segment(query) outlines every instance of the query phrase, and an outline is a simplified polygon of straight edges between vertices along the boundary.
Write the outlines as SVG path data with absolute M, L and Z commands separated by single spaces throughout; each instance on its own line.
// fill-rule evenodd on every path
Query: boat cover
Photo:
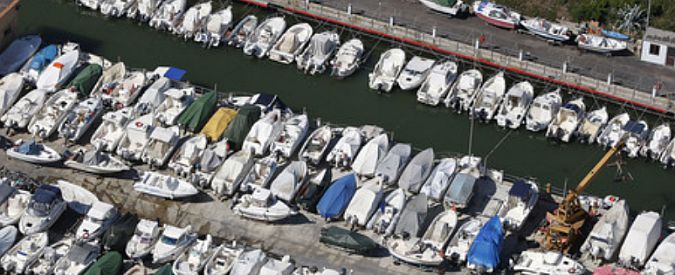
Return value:
M 419 194 L 413 198 L 408 203 L 401 214 L 400 218 L 395 230 L 395 234 L 399 235 L 403 234 L 407 234 L 411 237 L 420 237 L 423 232 L 423 227 L 428 214 L 427 201 L 427 196 L 424 194 Z
M 8 183 L 3 182 L 1 183 L 0 184 L 0 204 L 1 204 L 8 200 L 15 191 L 16 193 L 16 189 L 8 184 Z
M 22 154 L 29 155 L 38 155 L 43 148 L 41 144 L 37 144 L 34 140 L 30 140 L 21 144 L 17 150 L 17 152 Z
M 624 34 L 616 32 L 603 29 L 602 32 L 603 35 L 610 38 L 621 40 L 629 40 L 630 38 L 630 37 Z
M 37 51 L 42 41 L 39 35 L 30 35 L 28 36 L 20 37 L 13 41 L 0 55 L 0 77 L 16 71 Z
M 159 67 L 155 69 L 154 73 L 161 76 L 177 81 L 180 81 L 184 75 L 185 75 L 186 71 L 182 69 L 174 67 Z
M 33 58 L 30 65 L 30 68 L 36 70 L 40 71 L 53 61 L 57 57 L 58 53 L 58 47 L 54 44 L 50 44 L 39 51 Z
M 457 174 L 450 187 L 446 195 L 446 199 L 451 203 L 463 204 L 467 204 L 470 197 L 473 192 L 473 189 L 477 179 L 471 175 L 463 173 Z
M 133 235 L 136 227 L 139 221 L 138 217 L 129 213 L 127 213 L 116 221 L 104 234 L 102 238 L 102 242 L 105 247 L 112 251 L 124 252 L 127 243 Z
M 417 193 L 420 189 L 422 185 L 431 172 L 432 168 L 433 168 L 434 152 L 432 148 L 428 148 L 415 156 L 403 171 L 398 182 L 400 188 L 410 192 Z
M 202 128 L 209 118 L 213 113 L 216 107 L 218 98 L 217 97 L 217 93 L 214 91 L 212 91 L 195 100 L 179 117 L 178 120 L 178 125 L 187 128 L 190 132 L 195 132 Z
M 167 263 L 158 269 L 153 275 L 173 275 L 173 273 L 171 263 Z
M 0 255 L 5 253 L 14 243 L 16 239 L 18 231 L 16 227 L 12 226 L 6 226 L 1 229 L 0 230 Z
M 483 226 L 477 235 L 470 248 L 467 255 L 467 263 L 483 267 L 487 269 L 495 269 L 499 264 L 504 232 L 503 231 L 502 224 L 498 216 L 494 216 Z
M 522 199 L 527 198 L 530 193 L 531 189 L 531 185 L 527 183 L 523 180 L 517 180 L 513 185 L 509 191 L 509 196 L 521 198 Z
M 79 72 L 67 86 L 68 87 L 74 88 L 83 96 L 88 96 L 102 74 L 102 67 L 97 64 L 89 64 Z
M 221 107 L 215 112 L 204 126 L 201 131 L 210 141 L 218 141 L 221 137 L 226 129 L 237 113 L 237 111 L 231 108 Z
M 55 186 L 47 184 L 44 184 L 39 186 L 35 192 L 32 197 L 32 200 L 41 203 L 51 203 L 54 199 L 61 198 L 61 192 L 59 188 Z
M 339 247 L 354 252 L 363 254 L 375 249 L 378 248 L 378 244 L 368 237 L 353 231 L 334 226 L 326 228 L 322 228 L 320 234 L 320 242 Z
M 92 151 L 89 151 L 84 154 L 82 163 L 88 165 L 97 165 L 103 162 L 107 159 L 105 155 L 98 151 L 90 150 Z
M 638 121 L 634 121 L 632 120 L 627 122 L 623 129 L 627 132 L 633 133 L 638 135 L 642 134 L 645 129 L 646 125 Z
M 257 107 L 253 106 L 243 106 L 237 113 L 237 114 L 233 120 L 228 126 L 223 135 L 224 137 L 228 139 L 234 150 L 239 150 L 245 139 L 249 131 L 252 126 L 260 117 L 261 110 Z
M 348 205 L 356 190 L 356 177 L 353 173 L 342 177 L 334 182 L 326 191 L 317 205 L 317 210 L 320 215 L 325 218 L 333 218 L 342 214 L 342 213 Z
M 122 255 L 116 251 L 112 251 L 105 254 L 98 259 L 83 275 L 117 275 L 122 267 Z

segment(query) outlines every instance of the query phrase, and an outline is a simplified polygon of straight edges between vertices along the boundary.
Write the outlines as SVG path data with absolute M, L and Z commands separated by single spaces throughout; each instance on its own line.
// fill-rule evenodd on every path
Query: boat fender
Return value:
M 139 121 L 138 120 L 135 124 L 135 126 L 140 128 L 141 127 L 143 126 L 143 123 Z
M 568 269 L 568 273 L 573 274 L 577 273 L 576 272 L 576 270 L 573 266 L 572 268 Z

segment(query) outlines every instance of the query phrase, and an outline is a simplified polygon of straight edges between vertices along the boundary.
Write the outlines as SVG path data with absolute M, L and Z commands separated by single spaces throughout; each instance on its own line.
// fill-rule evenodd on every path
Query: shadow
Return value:
M 52 226 L 49 230 L 50 234 L 50 240 L 54 240 L 62 238 L 65 235 L 69 233 L 75 232 L 77 226 L 81 223 L 83 216 L 68 207 L 59 218 Z M 57 238 L 51 238 L 52 237 L 59 237 Z
M 181 202 L 200 203 L 206 203 L 213 202 L 214 200 L 211 196 L 206 193 L 202 192 L 199 192 L 199 193 L 193 196 L 185 198 L 177 199 L 174 200 L 177 202 Z
M 131 166 L 129 170 L 118 173 L 105 176 L 107 178 L 115 178 L 128 180 L 137 181 L 141 179 L 140 175 L 138 170 L 137 170 L 132 167 Z
M 52 44 L 62 44 L 71 41 L 77 41 L 81 48 L 87 52 L 98 52 L 103 44 L 102 41 L 97 40 L 90 38 L 92 37 L 82 35 L 77 33 L 66 31 L 65 30 L 52 27 L 41 27 L 37 29 L 37 33 L 43 38 L 43 45 Z
M 270 224 L 277 225 L 298 225 L 309 224 L 313 224 L 316 223 L 307 218 L 304 214 L 300 213 L 298 213 L 280 221 Z

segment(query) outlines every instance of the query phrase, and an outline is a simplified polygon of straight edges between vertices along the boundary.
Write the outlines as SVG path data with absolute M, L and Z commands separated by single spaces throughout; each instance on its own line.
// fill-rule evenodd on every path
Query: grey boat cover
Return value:
M 468 174 L 462 173 L 458 173 L 455 177 L 452 182 L 449 189 L 446 194 L 445 199 L 446 203 L 453 204 L 466 205 L 471 196 L 473 192 L 474 186 L 477 180 L 474 176 Z
M 290 202 L 302 185 L 307 175 L 307 164 L 303 161 L 294 161 L 286 167 L 283 170 L 274 180 L 270 185 L 270 189 L 271 193 L 280 199 Z
M 378 165 L 375 172 L 376 176 L 382 178 L 384 184 L 391 184 L 395 182 L 398 178 L 399 174 L 409 160 L 411 152 L 411 146 L 408 144 L 404 144 L 400 143 L 393 146 L 387 154 Z
M 85 264 L 96 259 L 100 253 L 100 248 L 96 245 L 88 243 L 81 243 L 73 246 L 66 256 L 70 261 L 81 264 Z
M 428 148 L 415 156 L 406 167 L 403 171 L 398 182 L 399 187 L 411 193 L 418 193 L 423 184 L 431 172 L 432 168 L 433 168 L 434 152 L 432 148 Z
M 427 202 L 427 196 L 423 194 L 419 194 L 414 197 L 408 202 L 401 215 L 398 223 L 394 232 L 396 235 L 400 235 L 405 232 L 411 237 L 419 237 L 424 232 L 423 227 L 425 221 L 428 213 Z
M 9 181 L 5 181 L 5 182 L 0 183 L 0 204 L 4 203 L 5 202 L 10 198 L 15 191 L 16 193 L 16 189 L 8 184 Z
M 14 243 L 16 239 L 18 230 L 13 226 L 7 226 L 0 229 L 0 255 L 4 255 L 7 251 Z

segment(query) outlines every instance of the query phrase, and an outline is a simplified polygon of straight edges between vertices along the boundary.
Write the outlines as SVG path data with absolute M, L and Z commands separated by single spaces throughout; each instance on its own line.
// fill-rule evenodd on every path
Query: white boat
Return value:
M 202 188 L 206 188 L 211 181 L 213 175 L 225 160 L 230 152 L 230 149 L 226 139 L 221 140 L 221 141 L 208 145 L 201 155 L 200 158 L 199 164 L 190 178 L 192 183 Z
M 313 75 L 318 74 L 322 74 L 325 70 L 328 63 L 340 46 L 340 37 L 335 31 L 327 31 L 313 35 L 308 45 L 302 53 L 296 57 L 297 68 L 307 74 Z
M 354 38 L 341 45 L 336 54 L 333 60 L 331 60 L 332 70 L 330 74 L 338 78 L 344 78 L 353 74 L 357 70 L 360 65 L 364 52 L 364 47 L 363 43 L 360 39 Z
M 558 88 L 557 90 L 540 95 L 534 99 L 529 111 L 528 111 L 525 123 L 526 125 L 526 129 L 533 132 L 538 132 L 547 128 L 562 105 L 562 98 L 560 94 L 560 89 Z
M 418 1 L 431 10 L 438 12 L 451 16 L 455 16 L 460 13 L 466 11 L 468 7 L 462 0 L 420 0 Z
M 414 89 L 420 86 L 427 78 L 430 73 L 436 62 L 435 60 L 419 56 L 413 56 L 411 60 L 407 62 L 407 63 L 400 73 L 396 80 L 396 82 L 401 90 L 409 90 Z
M 493 2 L 485 1 L 475 1 L 473 4 L 473 11 L 478 17 L 482 19 L 488 23 L 501 28 L 510 29 L 516 29 L 518 26 L 521 18 L 520 14 L 512 11 L 508 8 L 504 6 L 497 4 Z
M 270 190 L 273 195 L 286 202 L 292 202 L 299 190 L 305 183 L 308 177 L 308 169 L 307 164 L 303 161 L 293 161 L 281 171 L 281 172 L 270 184 Z
M 276 137 L 270 146 L 270 152 L 283 158 L 289 159 L 297 150 L 307 136 L 309 127 L 307 114 L 302 114 L 293 116 L 283 122 L 281 133 Z
M 271 48 L 275 44 L 286 28 L 286 20 L 282 17 L 272 17 L 267 19 L 257 26 L 254 32 L 248 38 L 244 46 L 243 51 L 246 55 L 252 55 L 258 58 L 262 58 L 266 56 Z
M 412 147 L 408 144 L 398 143 L 393 146 L 388 152 L 385 156 L 377 165 L 375 172 L 375 176 L 381 180 L 386 185 L 392 185 L 397 182 L 400 175 L 403 170 L 410 159 L 411 155 Z
M 258 188 L 267 188 L 272 179 L 276 176 L 276 172 L 278 165 L 275 157 L 271 155 L 263 158 L 255 159 L 253 166 L 245 177 L 240 186 L 240 190 L 243 192 L 248 192 Z
M 265 263 L 268 259 L 266 254 L 260 249 L 252 250 L 241 252 L 235 261 L 233 265 L 229 274 L 232 275 L 239 275 L 258 274 L 260 270 Z
M 168 166 L 178 177 L 189 178 L 192 174 L 202 155 L 208 144 L 208 140 L 204 134 L 199 134 L 192 137 L 185 141 L 171 159 Z
M 638 215 L 635 219 L 627 234 L 619 253 L 618 262 L 624 266 L 635 268 L 642 268 L 655 248 L 661 236 L 663 223 L 662 225 L 662 217 L 656 212 L 645 212 Z
M 326 162 L 336 167 L 350 167 L 360 148 L 363 142 L 363 137 L 359 129 L 354 127 L 347 127 L 342 130 L 341 136 L 326 157 Z
M 24 78 L 20 74 L 16 73 L 12 73 L 5 76 L 0 79 L 0 116 L 2 116 L 17 100 L 24 86 Z
M 242 246 L 238 246 L 236 242 L 231 243 L 233 244 L 222 244 L 215 249 L 213 256 L 207 263 L 204 269 L 204 275 L 225 275 L 229 273 L 236 260 L 243 251 L 244 248 Z
M 128 10 L 134 8 L 132 9 L 137 9 L 137 4 L 138 6 L 137 0 L 103 0 L 100 5 L 100 11 L 103 15 L 113 17 L 120 18 L 118 17 L 126 16 Z
M 59 241 L 46 247 L 39 257 L 32 265 L 28 267 L 33 274 L 38 275 L 51 275 L 58 260 L 66 256 L 66 255 L 75 242 L 75 239 L 71 237 L 67 237 Z
M 94 10 L 98 10 L 100 3 L 101 5 L 102 0 L 77 0 L 77 4 L 88 8 Z
M 171 80 L 165 77 L 161 77 L 154 81 L 145 91 L 134 106 L 134 114 L 137 116 L 146 115 L 144 114 L 152 113 L 163 103 L 166 98 L 166 92 L 171 89 Z
M 398 180 L 398 187 L 408 192 L 414 194 L 418 193 L 433 169 L 434 153 L 433 148 L 427 148 L 413 157 L 402 172 Z
M 26 127 L 34 116 L 40 111 L 47 98 L 47 91 L 43 90 L 33 90 L 26 95 L 4 113 L 0 119 L 0 120 L 5 128 L 21 129 Z
M 201 29 L 203 30 L 197 32 L 194 37 L 194 41 L 200 43 L 204 43 L 207 48 L 214 47 L 218 47 L 223 40 L 225 34 L 231 26 L 233 21 L 232 6 L 227 6 L 226 8 L 211 14 L 206 20 L 205 26 Z
M 406 58 L 404 51 L 398 48 L 394 48 L 382 53 L 379 60 L 375 66 L 372 72 L 368 75 L 369 79 L 369 87 L 375 90 L 387 92 L 390 92 L 394 85 L 396 80 L 398 77 L 404 66 Z
M 101 97 L 106 105 L 111 106 L 115 109 L 120 109 L 131 105 L 142 92 L 142 89 L 148 84 L 149 80 L 143 71 L 132 71 L 125 76 L 125 78 L 118 82 L 113 82 L 102 86 L 98 91 L 94 91 L 94 95 Z M 161 78 L 157 81 L 162 81 L 157 85 L 169 85 L 168 81 L 164 80 Z
M 196 233 L 192 232 L 192 227 L 189 225 L 183 228 L 173 227 L 175 226 L 166 225 L 159 240 L 155 245 L 152 251 L 152 264 L 159 264 L 173 261 L 190 248 L 191 245 L 196 241 L 197 237 Z
M 461 73 L 458 78 L 453 84 L 450 89 L 447 96 L 444 101 L 446 107 L 452 108 L 457 112 L 468 111 L 476 94 L 479 90 L 483 82 L 483 75 L 479 70 L 471 69 Z
M 389 138 L 387 134 L 383 133 L 373 138 L 364 145 L 354 160 L 351 165 L 352 170 L 360 177 L 374 177 L 376 168 L 378 164 L 386 155 L 389 149 Z
M 164 198 L 173 199 L 178 199 L 193 196 L 200 192 L 189 182 L 174 177 L 153 172 L 144 172 L 140 181 L 135 182 L 133 186 L 135 191 L 147 194 Z
M 104 114 L 102 118 L 102 122 L 91 137 L 91 143 L 95 148 L 104 152 L 113 152 L 117 147 L 124 134 L 126 127 L 132 116 L 132 108 L 127 107 L 116 111 L 111 111 Z
M 423 185 L 422 186 L 419 193 L 424 194 L 431 200 L 439 202 L 441 201 L 455 174 L 457 167 L 457 160 L 454 158 L 442 158 L 439 162 L 433 169 Z
M 105 92 L 111 87 L 118 84 L 120 82 L 125 78 L 127 74 L 126 65 L 122 62 L 118 62 L 113 65 L 107 68 L 103 69 L 102 73 L 98 80 L 94 86 L 91 90 L 90 96 L 100 96 L 100 94 Z
M 505 211 L 505 213 L 499 213 L 505 228 L 511 231 L 516 231 L 520 230 L 539 201 L 539 189 L 536 183 L 529 181 L 519 180 L 514 183 L 509 191 L 507 200 L 506 201 L 500 212 Z
M 401 213 L 407 202 L 405 191 L 399 188 L 393 191 L 386 196 L 383 202 L 383 207 L 379 207 L 373 214 L 366 226 L 367 229 L 372 229 L 376 234 L 388 236 L 392 234 L 396 226 Z
M 637 157 L 640 149 L 645 146 L 650 133 L 648 124 L 643 119 L 638 121 L 629 121 L 625 126 L 623 131 L 626 136 L 625 144 L 622 150 L 627 153 L 628 157 L 633 158 Z
M 159 127 L 155 127 L 149 137 L 148 142 L 141 156 L 142 161 L 152 167 L 157 167 L 155 168 L 163 167 L 168 161 L 178 146 L 181 138 L 180 135 L 180 130 L 178 126 L 173 126 L 168 128 Z
M 529 251 L 523 251 L 519 256 L 517 261 L 513 267 L 513 271 L 518 272 L 521 274 L 533 275 L 544 274 L 568 274 L 581 275 L 587 272 L 584 266 L 576 261 L 558 252 L 552 251 L 547 252 Z
M 621 139 L 624 134 L 624 127 L 630 119 L 629 113 L 623 113 L 618 115 L 617 115 L 610 120 L 600 134 L 597 139 L 597 143 L 604 147 L 613 147 Z
M 78 93 L 67 89 L 60 91 L 53 95 L 45 102 L 40 111 L 35 114 L 28 126 L 28 130 L 32 135 L 41 137 L 42 139 L 46 139 L 54 133 L 65 119 L 69 111 L 77 105 Z
M 152 18 L 153 14 L 155 14 L 161 4 L 163 0 L 136 0 L 138 1 L 136 9 L 128 10 L 127 17 L 138 20 L 142 22 L 146 22 Z
M 452 84 L 455 80 L 457 76 L 457 65 L 455 62 L 447 61 L 435 65 L 425 79 L 417 93 L 417 101 L 428 105 L 435 106 L 439 104 L 446 96 Z
M 199 3 L 189 8 L 185 13 L 179 26 L 174 29 L 174 34 L 182 36 L 186 41 L 189 39 L 193 39 L 198 32 L 202 30 L 207 22 L 207 20 L 210 15 L 212 10 L 212 6 L 211 1 L 206 1 L 208 2 Z
M 24 140 L 17 140 L 12 148 L 7 149 L 6 153 L 8 157 L 31 163 L 40 164 L 48 164 L 60 161 L 62 158 L 60 154 L 56 150 L 41 143 L 38 143 L 34 140 L 22 141 Z
M 517 129 L 523 122 L 533 100 L 534 91 L 532 85 L 527 81 L 523 81 L 512 86 L 505 95 L 502 103 L 495 117 L 498 125 L 502 127 L 507 127 L 511 129 Z
M 80 56 L 80 50 L 74 50 L 65 53 L 57 58 L 46 68 L 42 71 L 37 79 L 36 84 L 37 89 L 53 92 L 57 90 L 70 76 L 76 69 Z
M 75 236 L 77 240 L 86 241 L 92 241 L 97 239 L 102 236 L 108 229 L 119 217 L 119 213 L 113 205 L 103 202 L 98 201 L 93 204 L 85 216 L 85 218 L 76 230 Z
M 99 200 L 97 196 L 88 190 L 81 186 L 68 182 L 64 180 L 57 180 L 57 185 L 60 190 L 63 199 L 67 204 L 67 206 L 78 214 L 82 215 L 86 215 L 86 214 L 94 203 L 98 202 Z
M 295 262 L 291 260 L 290 255 L 284 255 L 281 259 L 269 258 L 266 262 L 261 268 L 259 274 L 270 275 L 292 275 L 295 268 Z
M 120 160 L 108 153 L 105 153 L 98 150 L 91 150 L 87 151 L 80 151 L 64 162 L 64 165 L 70 168 L 96 174 L 104 175 L 118 173 L 129 170 L 131 168 Z
M 125 254 L 130 258 L 135 260 L 147 256 L 153 249 L 160 237 L 162 230 L 158 222 L 144 219 L 141 219 L 137 225 L 133 235 L 125 247 Z
M 580 253 L 586 253 L 594 259 L 604 259 L 610 261 L 614 259 L 627 232 L 630 221 L 629 208 L 625 200 L 621 200 L 616 203 L 607 211 L 602 215 L 580 248 Z
M 256 188 L 252 194 L 246 194 L 241 197 L 233 209 L 234 213 L 243 217 L 256 220 L 271 222 L 282 220 L 297 213 L 293 210 L 285 203 L 274 196 L 270 190 L 263 188 Z
M 77 142 L 89 129 L 104 111 L 104 107 L 100 98 L 91 97 L 81 102 L 67 113 L 63 123 L 59 126 L 59 136 L 68 141 Z
M 464 220 L 458 228 L 457 231 L 449 242 L 445 251 L 445 256 L 454 264 L 461 264 L 466 262 L 468 252 L 470 247 L 478 233 L 483 226 L 483 222 L 477 218 L 469 218 L 468 220 Z
M 244 150 L 240 150 L 225 160 L 215 173 L 211 182 L 211 188 L 217 196 L 221 196 L 230 197 L 234 195 L 236 191 L 238 191 L 243 180 L 253 165 L 253 157 L 251 153 Z
M 126 125 L 125 131 L 115 151 L 117 155 L 127 160 L 134 161 L 140 161 L 144 149 L 149 141 L 150 134 L 153 129 L 153 114 L 148 114 L 135 119 Z
M 2 269 L 6 272 L 10 272 L 16 274 L 22 274 L 26 271 L 28 267 L 35 263 L 48 244 L 48 234 L 44 232 L 28 235 L 21 240 L 8 251 L 0 260 L 0 264 L 2 265 Z
M 18 231 L 15 226 L 4 226 L 0 231 L 0 256 L 4 255 L 12 246 L 16 240 L 17 235 Z
M 477 180 L 481 177 L 481 163 L 482 159 L 480 157 L 470 156 L 465 156 L 458 160 L 458 171 L 454 177 L 443 199 L 443 203 L 446 208 L 462 209 L 466 207 L 474 195 L 474 191 Z
M 312 27 L 307 23 L 299 23 L 290 27 L 273 46 L 269 53 L 269 59 L 285 64 L 289 64 L 295 61 L 296 56 L 302 53 L 305 46 L 309 41 L 313 33 Z
M 486 81 L 477 93 L 473 102 L 473 106 L 470 110 L 470 115 L 478 119 L 483 122 L 487 122 L 491 120 L 502 102 L 506 89 L 506 84 L 503 72 L 499 72 L 494 76 Z
M 176 125 L 178 118 L 187 107 L 194 101 L 195 93 L 194 87 L 188 87 L 183 89 L 170 88 L 164 93 L 165 97 L 163 101 L 154 111 L 155 115 L 155 119 L 160 125 L 164 125 L 166 127 Z
M 270 145 L 279 135 L 283 128 L 283 117 L 280 109 L 274 109 L 266 114 L 252 125 L 242 145 L 242 150 L 253 152 L 254 155 L 259 156 L 267 155 Z
M 42 71 L 48 67 L 54 59 L 61 55 L 61 46 L 56 44 L 50 44 L 42 48 L 29 59 L 21 68 L 18 72 L 24 78 L 25 82 L 29 83 L 34 84 L 37 80 Z
M 30 201 L 26 209 L 19 222 L 19 229 L 23 235 L 28 235 L 48 230 L 59 218 L 67 208 L 67 203 L 62 199 L 61 190 L 57 187 L 52 185 L 44 184 L 39 187 L 32 196 Z
M 457 213 L 451 209 L 436 216 L 425 232 L 422 238 L 413 237 L 407 238 L 394 238 L 388 244 L 388 249 L 391 255 L 396 258 L 403 261 L 414 265 L 431 266 L 438 266 L 444 261 L 443 252 L 443 248 L 456 229 L 457 223 Z
M 331 144 L 334 137 L 332 129 L 328 126 L 322 126 L 314 131 L 309 137 L 303 145 L 300 150 L 298 154 L 299 159 L 307 162 L 308 164 L 319 165 L 329 150 Z
M 627 44 L 625 41 L 621 41 L 603 36 L 587 34 L 582 34 L 576 37 L 577 46 L 581 49 L 610 55 L 613 53 L 623 51 L 627 49 Z
M 672 138 L 674 139 L 670 141 L 665 149 L 659 157 L 658 161 L 665 166 L 664 167 L 664 168 L 668 168 L 674 165 L 675 163 L 675 138 Z
M 254 15 L 248 15 L 242 19 L 233 29 L 226 38 L 227 44 L 234 47 L 239 48 L 243 47 L 249 38 L 254 32 L 258 24 L 258 18 Z
M 658 160 L 659 158 L 665 150 L 672 137 L 672 133 L 669 124 L 665 123 L 658 126 L 652 130 L 648 137 L 647 142 L 640 150 L 640 155 L 649 158 L 653 160 Z
M 8 185 L 2 184 L 3 189 L 7 186 L 5 194 L 5 190 L 3 190 L 4 196 L 6 194 L 6 199 L 0 205 L 0 227 L 4 227 L 17 224 L 24 213 L 27 207 L 31 197 L 31 194 L 27 191 L 17 189 Z
M 546 133 L 546 137 L 564 142 L 569 142 L 572 135 L 575 132 L 585 116 L 586 108 L 583 98 L 580 97 L 565 104 L 561 107 L 556 115 L 549 125 Z
M 173 274 L 178 275 L 196 275 L 200 273 L 213 255 L 215 248 L 211 235 L 207 234 L 203 239 L 197 239 L 193 245 L 173 262 L 172 269 Z
M 529 32 L 550 41 L 560 42 L 564 42 L 570 40 L 570 35 L 571 33 L 568 28 L 560 24 L 554 23 L 542 18 L 531 18 L 520 21 L 520 25 L 524 27 Z
M 675 250 L 675 233 L 671 233 L 661 242 L 652 255 L 646 264 L 643 270 L 644 274 L 671 274 L 675 273 L 675 254 L 673 253 Z
M 153 14 L 149 22 L 149 26 L 158 30 L 166 30 L 172 32 L 177 28 L 180 21 L 186 9 L 186 0 L 164 0 L 159 7 Z
M 56 275 L 76 275 L 83 274 L 86 269 L 95 262 L 101 253 L 101 249 L 99 245 L 85 242 L 86 243 L 77 243 L 70 247 L 70 250 L 56 262 L 53 272 Z
M 354 225 L 364 227 L 366 226 L 372 215 L 377 209 L 383 197 L 384 190 L 381 182 L 376 179 L 372 179 L 365 182 L 357 189 L 343 214 L 344 219 L 348 225 Z
M 585 117 L 576 132 L 577 139 L 581 142 L 590 144 L 594 142 L 602 129 L 607 123 L 608 119 L 608 113 L 605 106 L 587 113 Z

